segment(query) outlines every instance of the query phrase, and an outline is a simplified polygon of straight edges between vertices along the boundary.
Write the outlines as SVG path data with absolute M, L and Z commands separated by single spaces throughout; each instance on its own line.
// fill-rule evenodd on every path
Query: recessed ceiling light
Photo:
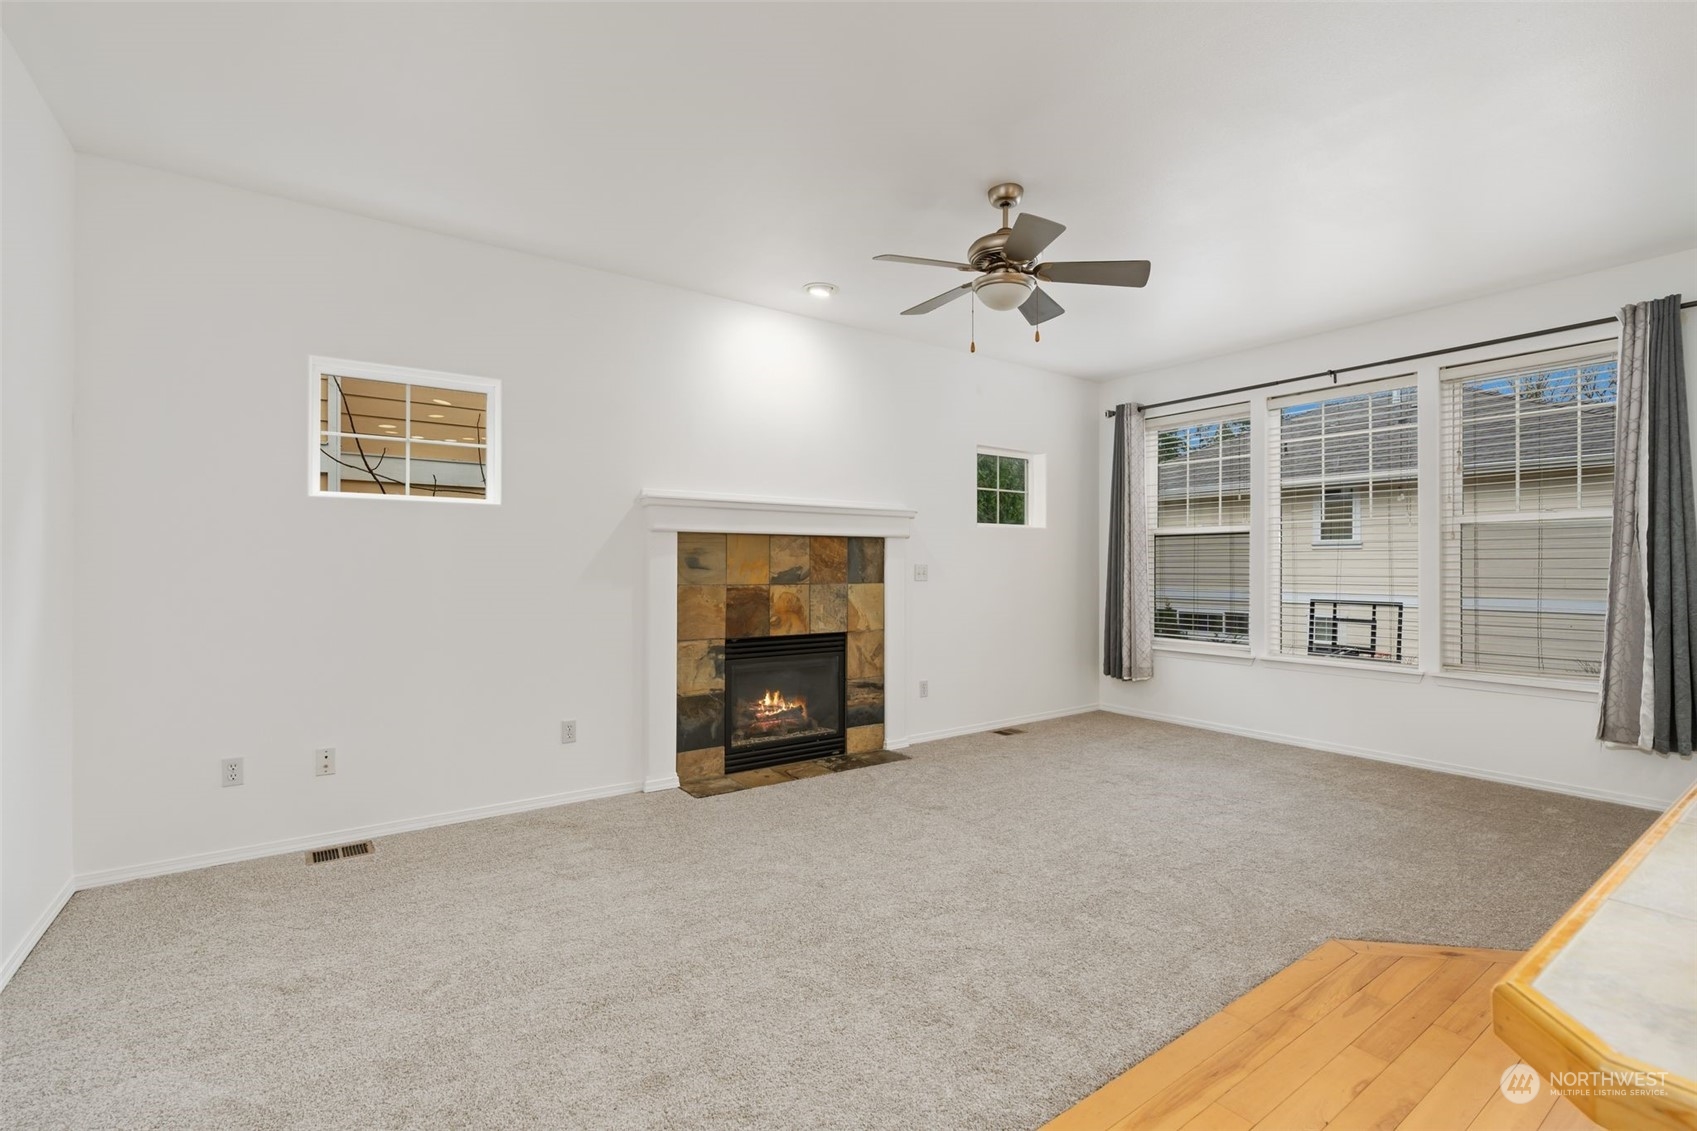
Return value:
M 826 282 L 811 282 L 804 287 L 805 292 L 813 297 L 821 299 L 828 299 L 837 292 L 838 288 L 833 284 Z
M 451 406 L 451 402 L 445 399 L 437 398 L 433 398 L 433 403 L 445 406 Z
M 397 429 L 397 425 L 388 423 L 379 424 L 379 428 L 392 431 Z
M 415 441 L 421 441 L 425 438 L 421 435 L 414 435 L 410 438 Z
M 463 437 L 460 439 L 464 442 L 472 443 L 476 443 L 477 441 L 475 437 Z
M 428 414 L 428 418 L 434 420 L 439 420 L 444 418 L 444 414 L 438 413 Z

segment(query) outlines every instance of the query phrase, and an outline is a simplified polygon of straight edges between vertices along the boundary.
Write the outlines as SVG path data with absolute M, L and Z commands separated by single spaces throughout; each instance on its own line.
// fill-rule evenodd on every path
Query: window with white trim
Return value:
M 1250 418 L 1240 409 L 1149 422 L 1154 442 L 1146 453 L 1150 499 L 1154 600 L 1154 637 L 1247 647 L 1249 618 Z
M 1313 544 L 1317 546 L 1337 545 L 1360 546 L 1360 494 L 1355 486 L 1326 486 L 1315 502 L 1315 532 Z
M 1413 375 L 1355 386 L 1342 395 L 1300 394 L 1269 400 L 1269 507 L 1270 649 L 1278 654 L 1414 666 L 1418 656 L 1419 545 L 1417 399 Z
M 499 502 L 499 382 L 489 379 L 326 358 L 311 359 L 314 416 L 309 490 L 316 495 L 361 495 L 396 498 L 486 502 Z
M 976 516 L 978 525 L 1041 527 L 1045 525 L 1046 461 L 1042 454 L 980 446 L 976 455 Z
M 1445 601 L 1443 665 L 1447 669 L 1574 679 L 1596 679 L 1603 653 L 1614 487 L 1614 435 L 1617 386 L 1615 348 L 1612 341 L 1444 370 L 1443 553 Z

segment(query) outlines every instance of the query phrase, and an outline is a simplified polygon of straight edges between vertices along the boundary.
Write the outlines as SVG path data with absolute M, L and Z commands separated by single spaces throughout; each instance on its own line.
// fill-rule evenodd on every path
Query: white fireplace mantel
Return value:
M 677 632 L 677 533 L 696 532 L 869 537 L 885 539 L 885 747 L 895 750 L 906 746 L 906 648 L 905 635 L 908 562 L 907 543 L 916 512 L 896 505 L 644 489 L 639 496 L 648 531 L 646 754 L 644 789 L 650 791 L 676 788 Z

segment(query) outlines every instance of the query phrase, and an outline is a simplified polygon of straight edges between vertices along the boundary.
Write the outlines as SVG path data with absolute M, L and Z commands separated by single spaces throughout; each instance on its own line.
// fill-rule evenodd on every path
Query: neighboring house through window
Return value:
M 1418 406 L 1413 376 L 1356 386 L 1344 395 L 1298 394 L 1269 401 L 1270 469 L 1273 485 L 1269 544 L 1272 623 L 1269 646 L 1283 654 L 1413 665 L 1417 657 L 1418 559 Z
M 1612 341 L 1444 371 L 1444 667 L 1453 669 L 1565 678 L 1597 677 L 1603 650 L 1614 489 L 1614 439 L 1617 365 Z
M 1155 443 L 1148 454 L 1154 575 L 1154 635 L 1159 638 L 1246 647 L 1249 622 L 1250 421 L 1241 408 L 1149 422 Z

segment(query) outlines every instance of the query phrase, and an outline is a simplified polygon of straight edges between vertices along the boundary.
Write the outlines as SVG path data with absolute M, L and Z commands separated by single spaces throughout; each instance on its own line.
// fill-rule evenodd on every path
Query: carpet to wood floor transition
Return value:
M 1266 981 L 1047 1124 L 1043 1131 L 1595 1131 L 1595 1124 L 1545 1086 L 1525 1100 L 1499 1088 L 1504 1073 L 1520 1059 L 1491 1032 L 1491 991 L 1521 952 L 1333 939 Z

